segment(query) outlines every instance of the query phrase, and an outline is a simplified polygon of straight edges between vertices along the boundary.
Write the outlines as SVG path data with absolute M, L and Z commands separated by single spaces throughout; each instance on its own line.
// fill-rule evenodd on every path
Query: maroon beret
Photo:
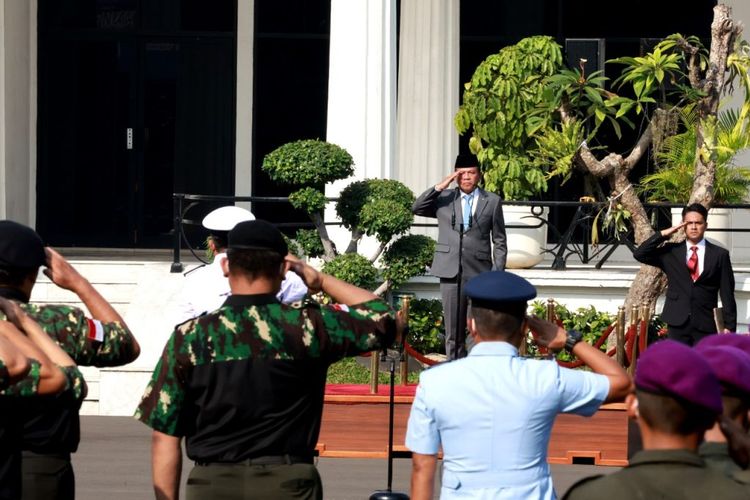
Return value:
M 750 395 L 750 355 L 735 347 L 729 346 L 707 346 L 697 346 L 695 350 L 706 359 L 716 374 L 721 384 L 725 385 L 725 389 L 733 389 L 746 395 Z
M 709 364 L 700 354 L 684 344 L 670 340 L 664 340 L 654 344 L 645 351 L 638 362 L 635 378 L 635 384 L 638 389 L 653 393 L 672 396 L 707 409 L 719 415 L 722 411 L 721 387 L 718 378 Z
M 717 346 L 731 346 L 737 348 L 750 355 L 750 335 L 746 334 L 739 334 L 733 333 L 723 334 L 719 334 L 709 335 L 700 340 L 695 347 L 697 348 L 701 348 Z

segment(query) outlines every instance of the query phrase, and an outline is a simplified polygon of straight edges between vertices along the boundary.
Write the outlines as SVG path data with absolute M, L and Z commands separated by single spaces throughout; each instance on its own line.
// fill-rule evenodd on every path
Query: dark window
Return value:
M 299 139 L 326 139 L 330 21 L 330 0 L 300 0 L 285 2 L 270 0 L 255 0 L 254 82 L 253 153 L 253 196 L 286 196 L 297 188 L 277 185 L 261 169 L 264 156 L 283 144 Z M 257 217 L 276 222 L 310 223 L 305 213 L 293 209 L 287 204 L 255 203 L 252 210 Z

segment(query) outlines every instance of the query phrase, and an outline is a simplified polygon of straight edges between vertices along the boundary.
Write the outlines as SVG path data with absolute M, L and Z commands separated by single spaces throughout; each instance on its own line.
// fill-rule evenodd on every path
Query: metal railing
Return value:
M 552 234 L 552 240 L 557 242 L 550 248 L 541 250 L 554 256 L 551 268 L 557 270 L 565 270 L 567 259 L 576 255 L 584 265 L 596 260 L 595 268 L 600 269 L 620 245 L 627 245 L 631 251 L 635 248 L 632 230 L 625 233 L 618 233 L 601 231 L 606 237 L 596 246 L 591 245 L 591 235 L 595 218 L 599 212 L 607 207 L 607 202 L 549 201 L 502 201 L 502 206 L 530 206 L 528 218 L 537 220 L 535 224 L 522 225 L 506 224 L 506 228 L 539 228 L 545 225 Z M 173 260 L 171 266 L 171 273 L 182 272 L 184 267 L 181 261 L 181 254 L 183 241 L 197 259 L 201 260 L 190 246 L 184 231 L 184 225 L 201 226 L 200 221 L 189 218 L 189 212 L 203 203 L 217 203 L 232 204 L 237 202 L 256 204 L 262 203 L 289 204 L 288 197 L 206 195 L 175 193 L 173 197 Z M 543 217 L 545 208 L 575 208 L 574 214 L 566 228 L 562 231 Z M 670 208 L 683 208 L 682 204 L 660 203 L 644 204 L 654 226 L 660 216 L 664 220 L 668 220 Z M 276 223 L 279 228 L 314 228 L 312 222 Z M 712 228 L 709 221 L 708 233 L 717 232 L 750 232 L 750 228 Z M 750 204 L 727 204 L 713 208 L 750 209 Z M 437 227 L 437 223 L 414 223 L 413 227 Z M 339 221 L 326 221 L 327 226 L 341 226 Z M 339 198 L 327 198 L 327 202 L 336 202 Z

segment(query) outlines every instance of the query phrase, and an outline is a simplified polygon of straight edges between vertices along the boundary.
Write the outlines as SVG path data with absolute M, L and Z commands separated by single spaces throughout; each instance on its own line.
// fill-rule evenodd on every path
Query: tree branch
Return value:
M 696 89 L 699 90 L 701 86 L 699 68 L 697 64 L 697 55 L 700 49 L 690 44 L 687 40 L 682 37 L 677 40 L 677 45 L 685 54 L 689 56 L 688 63 L 688 75 L 691 86 Z
M 323 217 L 322 212 L 313 212 L 310 216 L 318 232 L 324 249 L 324 261 L 330 261 L 335 257 L 336 253 L 334 245 L 327 232 Z
M 374 254 L 370 259 L 370 262 L 373 263 L 376 261 L 385 249 L 387 245 L 387 243 L 383 243 L 381 242 L 378 247 L 378 248 Z
M 593 175 L 599 178 L 604 178 L 610 176 L 614 171 L 622 163 L 622 156 L 612 153 L 601 160 L 597 160 L 590 150 L 587 145 L 583 144 L 579 149 L 575 158 L 577 163 L 581 164 L 586 169 Z
M 351 231 L 351 238 L 349 243 L 344 253 L 356 253 L 357 251 L 358 244 L 361 239 L 363 233 L 355 226 Z
M 650 122 L 648 126 L 636 143 L 636 144 L 630 153 L 623 161 L 622 165 L 625 170 L 626 176 L 638 162 L 646 151 L 647 151 L 652 141 L 653 132 L 652 123 Z
M 390 286 L 390 280 L 386 280 L 375 290 L 372 292 L 376 295 L 380 296 L 388 290 Z

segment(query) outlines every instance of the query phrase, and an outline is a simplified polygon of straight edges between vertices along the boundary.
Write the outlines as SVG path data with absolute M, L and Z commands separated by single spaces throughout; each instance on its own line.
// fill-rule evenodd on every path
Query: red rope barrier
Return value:
M 414 358 L 418 361 L 429 366 L 436 365 L 438 361 L 428 358 L 414 349 L 412 347 L 408 342 L 404 342 L 404 348 L 408 355 Z

